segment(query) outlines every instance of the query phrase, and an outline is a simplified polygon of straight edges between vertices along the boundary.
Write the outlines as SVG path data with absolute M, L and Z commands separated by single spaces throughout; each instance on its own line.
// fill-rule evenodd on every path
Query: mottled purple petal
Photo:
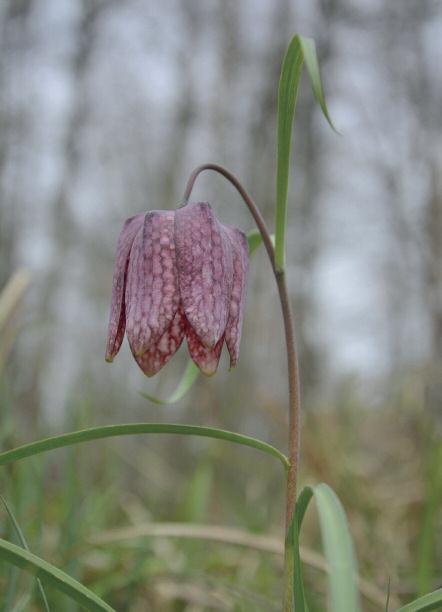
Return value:
M 127 271 L 130 251 L 135 237 L 142 226 L 144 217 L 144 212 L 131 218 L 126 221 L 121 231 L 118 239 L 116 260 L 114 269 L 112 298 L 110 312 L 106 353 L 106 360 L 111 362 L 120 349 L 124 334 L 126 322 L 125 313 L 125 291 Z
M 174 213 L 170 211 L 153 211 L 146 214 L 143 227 L 134 241 L 130 255 L 126 291 L 126 325 L 128 339 L 133 353 L 138 356 L 142 355 L 161 338 L 170 325 L 177 311 L 179 304 L 179 296 L 174 237 Z
M 147 376 L 153 376 L 158 373 L 161 369 L 177 351 L 180 347 L 184 337 L 186 328 L 188 324 L 181 306 L 177 311 L 172 322 L 158 341 L 153 344 L 141 355 L 134 355 L 136 361 L 140 367 Z
M 187 322 L 186 336 L 187 338 L 189 353 L 193 361 L 199 368 L 204 375 L 211 376 L 216 372 L 218 365 L 224 341 L 224 336 L 221 337 L 213 349 L 209 349 L 202 343 L 190 324 Z
M 224 334 L 228 318 L 230 297 L 233 275 L 232 254 L 227 236 L 208 203 L 191 203 L 175 212 L 175 240 L 177 251 L 177 264 L 179 276 L 179 290 L 186 317 L 202 343 L 209 348 L 213 348 Z
M 230 368 L 235 367 L 238 358 L 244 311 L 249 262 L 248 249 L 248 243 L 245 234 L 239 230 L 225 225 L 224 228 L 230 241 L 233 255 L 233 280 L 230 303 L 229 314 L 225 336 L 226 342 L 230 355 Z
M 154 376 L 169 360 L 173 356 L 180 346 L 184 337 L 187 324 L 182 308 L 179 308 L 175 315 L 173 320 L 169 327 L 157 342 L 151 345 L 141 356 L 134 354 L 135 359 L 143 372 L 149 377 Z

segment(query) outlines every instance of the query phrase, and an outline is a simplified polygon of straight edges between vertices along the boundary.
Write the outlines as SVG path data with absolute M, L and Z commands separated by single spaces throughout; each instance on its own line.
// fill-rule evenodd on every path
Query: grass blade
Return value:
M 442 443 L 438 442 L 434 447 L 429 449 L 428 474 L 426 481 L 426 492 L 420 528 L 417 551 L 417 580 L 418 590 L 417 595 L 424 595 L 428 592 L 437 579 L 436 545 L 437 545 L 434 535 L 437 530 L 437 525 L 440 519 L 440 509 L 442 498 Z
M 337 131 L 331 119 L 326 102 L 321 80 L 317 56 L 315 43 L 313 39 L 301 36 L 299 36 L 299 44 L 302 50 L 303 55 L 307 71 L 315 97 L 322 111 L 324 116 L 332 129 L 336 132 Z
M 29 606 L 31 603 L 31 596 L 28 594 L 22 597 L 14 606 L 11 611 L 12 612 L 26 612 L 26 610 L 29 610 Z
M 27 543 L 23 533 L 18 523 L 12 510 L 9 506 L 5 498 L 0 494 L 0 499 L 5 507 L 7 513 L 13 525 L 15 531 L 17 535 L 19 541 L 22 547 L 29 552 L 30 550 Z M 50 610 L 46 595 L 41 581 L 37 577 L 37 586 L 41 596 L 43 603 L 46 612 L 50 612 Z
M 442 588 L 431 593 L 427 594 L 408 604 L 398 609 L 397 612 L 422 612 L 432 610 L 442 610 Z
M 389 612 L 390 599 L 391 591 L 391 581 L 389 576 L 387 587 L 387 592 L 385 606 L 385 612 Z
M 345 513 L 339 500 L 331 488 L 325 484 L 319 484 L 314 489 L 314 494 L 319 516 L 324 552 L 329 568 L 330 609 L 334 612 L 357 612 L 360 608 L 358 590 L 358 582 L 357 565 L 354 553 L 352 541 Z
M 30 283 L 30 274 L 26 269 L 22 268 L 14 273 L 0 293 L 0 330 L 15 311 Z
M 59 448 L 97 439 L 127 435 L 150 434 L 167 434 L 192 435 L 217 439 L 221 439 L 259 450 L 279 459 L 285 468 L 288 469 L 288 459 L 282 452 L 265 442 L 252 437 L 229 431 L 214 428 L 181 424 L 149 423 L 134 423 L 128 424 L 111 425 L 80 430 L 47 438 L 34 442 L 0 453 L 0 465 L 4 465 L 21 459 Z
M 294 119 L 298 92 L 304 61 L 308 72 L 314 94 L 329 124 L 333 127 L 327 107 L 323 91 L 314 41 L 296 34 L 292 39 L 288 47 L 282 63 L 278 94 L 277 139 L 276 210 L 275 264 L 277 269 L 283 270 L 285 266 L 285 235 L 287 211 L 287 201 L 292 137 L 292 130 Z
M 308 608 L 305 596 L 304 581 L 303 582 L 299 536 L 302 522 L 309 503 L 313 496 L 314 492 L 311 487 L 306 486 L 301 492 L 297 500 L 294 518 L 291 525 L 288 536 L 291 540 L 292 550 L 294 557 L 294 596 L 295 610 L 298 612 L 308 612 Z
M 158 405 L 173 404 L 179 401 L 191 388 L 199 375 L 199 369 L 192 360 L 189 360 L 183 375 L 178 385 L 173 393 L 166 399 L 162 399 L 150 394 L 139 391 L 140 395 L 146 399 Z
M 292 129 L 299 85 L 303 63 L 303 56 L 299 41 L 300 36 L 296 35 L 289 44 L 282 65 L 278 95 L 277 146 L 276 207 L 275 266 L 280 269 L 285 269 L 285 232 L 287 209 L 288 183 L 291 151 Z
M 114 612 L 116 611 L 91 591 L 65 573 L 54 566 L 28 551 L 7 541 L 0 539 L 0 559 L 31 573 L 46 584 L 50 584 L 60 591 L 64 593 L 84 608 L 92 612 Z
M 297 612 L 308 612 L 305 594 L 299 548 L 299 535 L 303 520 L 310 501 L 314 496 L 319 515 L 324 552 L 328 571 L 330 599 L 330 611 L 335 612 L 356 612 L 360 610 L 359 603 L 357 565 L 353 550 L 353 546 L 344 511 L 338 499 L 330 487 L 324 484 L 320 484 L 313 488 L 308 486 L 301 491 L 296 504 L 294 520 L 289 532 L 293 546 L 294 562 L 294 588 L 295 608 Z

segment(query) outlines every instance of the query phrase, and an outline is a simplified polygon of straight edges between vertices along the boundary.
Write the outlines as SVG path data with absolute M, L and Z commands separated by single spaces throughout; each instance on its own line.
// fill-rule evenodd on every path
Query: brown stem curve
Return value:
M 275 270 L 274 262 L 275 258 L 274 249 L 270 234 L 264 219 L 261 213 L 253 200 L 239 181 L 232 173 L 222 166 L 214 163 L 208 163 L 198 166 L 191 174 L 187 183 L 183 198 L 183 205 L 185 205 L 188 201 L 195 182 L 199 174 L 206 170 L 212 170 L 224 176 L 238 191 L 252 215 L 259 230 L 265 247 L 273 269 Z
M 252 215 L 259 230 L 270 261 L 278 289 L 284 323 L 287 355 L 289 394 L 289 438 L 288 442 L 289 450 L 288 456 L 289 464 L 287 479 L 286 510 L 285 578 L 284 611 L 289 612 L 293 611 L 293 592 L 294 558 L 291 542 L 288 537 L 290 526 L 293 520 L 296 502 L 300 447 L 300 398 L 298 362 L 295 338 L 294 319 L 286 282 L 285 271 L 275 268 L 275 253 L 269 230 L 258 208 L 239 180 L 230 172 L 221 165 L 210 163 L 198 166 L 189 177 L 183 197 L 183 205 L 187 204 L 195 182 L 199 174 L 205 170 L 212 170 L 224 176 L 238 191 Z

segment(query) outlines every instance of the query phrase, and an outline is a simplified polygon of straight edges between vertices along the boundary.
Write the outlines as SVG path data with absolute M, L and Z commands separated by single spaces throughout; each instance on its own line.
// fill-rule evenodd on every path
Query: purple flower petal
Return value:
M 134 241 L 130 256 L 126 292 L 126 321 L 127 335 L 133 354 L 139 357 L 161 338 L 170 325 L 177 311 L 179 304 L 179 297 L 174 238 L 174 213 L 170 211 L 153 211 L 146 214 L 143 227 Z
M 176 313 L 172 322 L 169 327 L 156 343 L 151 345 L 141 356 L 134 353 L 135 358 L 142 371 L 149 377 L 155 375 L 168 361 L 175 353 L 180 346 L 184 337 L 187 324 L 182 308 L 179 308 Z
M 144 217 L 144 213 L 131 217 L 126 221 L 120 233 L 118 241 L 116 260 L 114 269 L 112 298 L 110 312 L 106 353 L 106 360 L 111 362 L 120 349 L 124 335 L 126 322 L 125 313 L 125 301 L 124 299 L 128 264 L 130 251 L 137 232 L 142 226 Z
M 246 294 L 249 262 L 248 251 L 248 243 L 245 234 L 239 230 L 225 225 L 224 228 L 230 241 L 233 255 L 233 280 L 228 321 L 225 336 L 226 342 L 230 355 L 230 368 L 235 366 L 238 358 L 242 327 Z
M 216 372 L 218 365 L 224 341 L 224 336 L 221 337 L 213 349 L 209 349 L 202 343 L 190 324 L 187 322 L 186 334 L 187 338 L 189 353 L 193 361 L 199 368 L 204 375 L 211 376 Z
M 233 274 L 232 256 L 228 239 L 221 225 L 217 220 L 208 203 L 191 203 L 175 212 L 175 242 L 177 250 L 177 264 L 179 276 L 179 289 L 182 302 L 187 319 L 202 343 L 209 348 L 213 348 L 224 334 L 227 322 Z

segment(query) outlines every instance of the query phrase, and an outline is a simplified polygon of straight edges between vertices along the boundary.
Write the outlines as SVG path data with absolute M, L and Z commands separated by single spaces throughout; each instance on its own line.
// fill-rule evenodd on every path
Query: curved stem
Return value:
M 187 203 L 198 175 L 205 170 L 212 170 L 224 176 L 238 191 L 251 213 L 260 232 L 265 247 L 273 269 L 275 270 L 274 262 L 275 258 L 274 248 L 269 231 L 262 215 L 258 208 L 238 179 L 230 172 L 222 166 L 217 164 L 210 163 L 199 166 L 193 171 L 188 180 L 183 198 L 183 206 Z
M 260 232 L 271 263 L 278 289 L 284 323 L 287 355 L 289 394 L 289 438 L 288 443 L 289 451 L 288 455 L 289 465 L 287 481 L 286 504 L 285 574 L 284 605 L 284 612 L 292 612 L 293 608 L 294 569 L 295 557 L 293 553 L 293 546 L 289 536 L 290 527 L 293 520 L 296 502 L 297 484 L 297 478 L 299 466 L 300 440 L 300 399 L 298 361 L 296 348 L 293 313 L 288 293 L 284 269 L 277 269 L 275 265 L 275 253 L 267 226 L 257 206 L 237 178 L 222 166 L 215 164 L 205 164 L 196 168 L 192 173 L 188 181 L 184 195 L 184 205 L 188 201 L 196 179 L 203 170 L 213 170 L 224 176 L 237 189 L 250 211 Z

